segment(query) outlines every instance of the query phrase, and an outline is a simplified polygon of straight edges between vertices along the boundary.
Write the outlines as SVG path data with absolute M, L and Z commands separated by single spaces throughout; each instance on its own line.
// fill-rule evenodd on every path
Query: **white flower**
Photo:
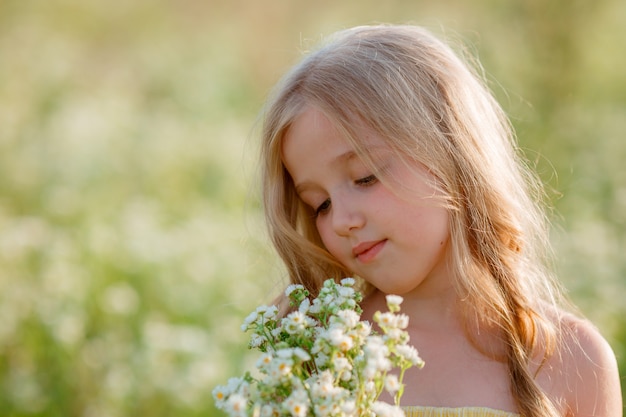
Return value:
M 354 290 L 355 280 L 347 277 L 339 284 L 331 279 L 325 281 L 316 298 L 309 298 L 306 289 L 300 285 L 291 285 L 284 291 L 294 304 L 291 312 L 281 319 L 277 318 L 278 310 L 276 306 L 260 306 L 243 321 L 242 329 L 251 332 L 249 346 L 263 352 L 256 363 L 258 378 L 249 373 L 240 378 L 231 378 L 225 386 L 218 386 L 213 391 L 216 406 L 231 417 L 306 417 L 312 414 L 318 417 L 396 417 L 402 415 L 400 408 L 376 402 L 383 389 L 397 396 L 402 394 L 402 379 L 391 373 L 392 364 L 400 369 L 401 376 L 408 367 L 424 365 L 415 349 L 407 344 L 409 337 L 405 329 L 408 324 L 408 315 L 398 314 L 401 297 L 387 296 L 389 312 L 375 314 L 374 319 L 383 331 L 381 335 L 372 334 L 372 324 L 360 320 L 360 294 Z
M 355 279 L 350 277 L 345 277 L 347 278 L 344 278 L 340 281 L 342 286 L 353 286 L 355 283 Z
M 283 359 L 291 359 L 293 356 L 293 349 L 291 348 L 286 348 L 276 351 L 276 356 Z
M 390 312 L 386 312 L 388 313 L 382 313 L 376 318 L 378 318 L 378 322 L 381 326 L 392 327 L 396 327 L 395 324 L 397 320 L 397 316 Z
M 404 417 L 404 413 L 399 407 L 389 404 L 377 401 L 372 404 L 371 409 L 378 417 Z
M 346 328 L 352 328 L 356 327 L 359 321 L 360 317 L 355 311 L 351 310 L 340 310 L 335 317 L 344 324 Z
M 318 374 L 316 380 L 314 377 L 314 382 L 312 385 L 312 391 L 313 397 L 325 397 L 330 396 L 334 389 L 333 383 L 334 379 L 333 374 L 329 370 L 325 370 Z
M 340 374 L 339 379 L 342 381 L 349 381 L 353 379 L 353 376 L 351 372 L 349 371 L 345 371 Z
M 263 370 L 268 369 L 273 359 L 271 354 L 267 353 L 265 353 L 258 359 L 256 365 L 258 369 Z
M 236 393 L 229 397 L 226 404 L 225 411 L 229 412 L 232 416 L 237 417 L 245 417 L 247 408 L 247 401 L 245 397 L 240 394 Z
M 280 356 L 272 359 L 267 368 L 267 372 L 269 376 L 277 381 L 283 380 L 287 377 L 291 376 L 292 368 L 294 364 L 291 357 L 283 357 L 279 354 L 284 353 L 284 351 L 279 351 L 276 353 Z
M 293 417 L 306 417 L 309 407 L 310 402 L 307 393 L 304 389 L 298 389 L 293 391 L 283 404 L 283 408 L 287 410 L 291 415 Z
M 337 372 L 349 371 L 352 369 L 352 365 L 351 365 L 349 360 L 344 356 L 336 356 L 338 357 L 334 357 L 332 361 L 333 367 Z
M 338 327 L 334 327 L 328 331 L 328 338 L 332 345 L 338 348 L 342 351 L 345 352 L 349 350 L 353 347 L 353 341 L 351 337 L 346 334 L 342 328 Z
M 347 287 L 343 287 L 339 289 L 339 295 L 344 298 L 343 302 L 347 301 L 347 299 L 352 297 L 354 294 L 354 290 L 351 288 Z
M 229 390 L 224 386 L 217 386 L 212 392 L 213 396 L 216 401 L 216 406 L 221 409 L 222 409 L 223 405 L 222 405 L 225 400 L 227 399 L 230 394 Z
M 293 356 L 303 362 L 309 361 L 312 357 L 303 349 L 298 347 L 293 349 Z
M 383 373 L 389 371 L 391 368 L 391 361 L 383 356 L 379 358 L 370 358 L 367 363 L 366 367 L 363 370 L 363 375 L 368 379 L 374 379 L 377 374 Z
M 355 400 L 351 399 L 344 402 L 341 406 L 341 410 L 345 415 L 350 416 L 355 414 L 357 410 L 356 408 L 356 404 Z
M 382 338 L 382 337 L 375 335 L 368 338 L 365 344 L 364 349 L 368 354 L 373 355 L 380 355 L 384 354 L 386 347 Z
M 329 294 L 324 297 L 323 302 L 330 310 L 332 310 L 337 307 L 337 301 L 334 295 L 333 294 Z
M 250 348 L 257 348 L 264 344 L 267 340 L 262 336 L 255 333 L 254 332 L 251 336 L 250 342 L 249 344 Z
M 315 357 L 314 360 L 315 363 L 318 368 L 325 368 L 329 361 L 329 356 L 322 352 L 318 352 Z
M 408 316 L 401 314 L 396 314 L 389 312 L 382 313 L 378 312 L 374 314 L 374 319 L 382 328 L 387 329 L 395 328 L 400 329 L 405 329 L 408 325 Z
M 300 333 L 305 330 L 309 323 L 305 314 L 304 314 L 299 311 L 296 311 L 291 313 L 286 317 L 282 321 L 282 325 L 285 330 L 290 334 L 296 334 Z
M 230 378 L 225 386 L 220 385 L 215 388 L 212 393 L 216 401 L 219 408 L 222 408 L 226 406 L 225 403 L 232 395 L 238 392 L 247 392 L 247 384 L 243 378 Z
M 390 328 L 389 330 L 388 328 L 386 335 L 384 336 L 385 340 L 393 340 L 395 341 L 402 342 L 404 338 L 408 336 L 406 332 L 400 329 L 396 328 Z
M 372 393 L 376 392 L 376 385 L 374 381 L 368 378 L 366 381 L 365 385 L 364 383 L 364 388 L 365 392 Z
M 299 307 L 298 311 L 302 313 L 303 314 L 307 314 L 309 311 L 311 304 L 310 305 L 310 300 L 307 298 L 303 300 Z
M 308 312 L 311 314 L 318 314 L 321 312 L 322 308 L 321 304 L 319 303 L 314 302 L 309 308 Z M 318 299 L 314 300 L 317 301 L 317 300 Z
M 254 311 L 248 315 L 244 320 L 243 324 L 241 326 L 241 330 L 245 332 L 249 327 L 250 325 L 256 321 L 258 317 L 258 312 Z
M 389 310 L 395 313 L 396 312 L 400 310 L 400 305 L 401 305 L 403 301 L 403 297 L 397 295 L 393 295 L 389 294 L 391 295 L 386 295 L 386 299 L 387 305 Z
M 396 327 L 400 329 L 406 329 L 408 326 L 409 321 L 409 317 L 407 315 L 403 314 L 397 314 L 396 317 L 397 319 L 396 323 Z
M 272 417 L 278 415 L 279 413 L 278 407 L 273 404 L 266 404 L 261 407 L 260 412 L 260 417 Z
M 406 360 L 414 366 L 422 367 L 424 363 L 419 355 L 417 350 L 413 346 L 405 345 L 400 345 L 396 347 L 396 354 L 400 356 Z
M 272 320 L 276 318 L 278 311 L 278 307 L 273 305 L 271 306 L 265 308 L 267 309 L 264 309 L 263 315 L 266 320 Z
M 389 351 L 382 338 L 378 336 L 372 336 L 367 341 L 364 349 L 367 359 L 366 366 L 363 373 L 369 378 L 373 378 L 376 373 L 388 371 L 391 367 L 391 362 L 388 357 L 389 355 Z
M 362 321 L 358 323 L 358 324 L 355 328 L 357 335 L 363 338 L 364 338 L 370 335 L 371 333 L 372 328 L 370 323 L 366 321 Z
M 303 290 L 304 288 L 302 285 L 298 284 L 293 284 L 286 287 L 285 292 L 284 291 L 286 297 L 288 297 L 296 290 Z
M 318 403 L 314 404 L 315 416 L 320 417 L 327 417 L 332 415 L 336 415 L 335 408 L 333 405 L 326 402 L 321 402 L 323 403 Z
M 393 374 L 387 374 L 384 381 L 384 386 L 387 391 L 392 394 L 396 392 L 400 389 L 401 386 L 397 376 Z

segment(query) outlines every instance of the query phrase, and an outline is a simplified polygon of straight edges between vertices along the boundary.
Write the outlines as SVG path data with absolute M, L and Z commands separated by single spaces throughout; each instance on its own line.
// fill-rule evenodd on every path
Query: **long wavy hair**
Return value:
M 341 278 L 351 274 L 325 248 L 316 229 L 310 209 L 300 201 L 281 159 L 282 140 L 291 123 L 309 105 L 321 110 L 374 170 L 374 156 L 368 153 L 358 135 L 359 126 L 365 126 L 378 134 L 401 160 L 426 167 L 436 179 L 436 185 L 444 197 L 441 203 L 448 208 L 451 234 L 450 245 L 451 262 L 458 296 L 463 302 L 466 327 L 485 326 L 498 329 L 505 346 L 504 360 L 508 364 L 512 392 L 521 414 L 526 417 L 558 415 L 554 406 L 537 384 L 531 369 L 531 359 L 540 351 L 546 360 L 555 350 L 560 330 L 554 316 L 561 292 L 549 272 L 548 224 L 542 204 L 543 188 L 520 154 L 508 119 L 484 83 L 479 67 L 463 59 L 445 43 L 421 27 L 380 25 L 354 28 L 337 33 L 318 49 L 308 55 L 283 78 L 268 102 L 263 115 L 261 159 L 264 209 L 271 240 L 286 266 L 292 283 L 302 284 L 315 294 L 327 277 Z

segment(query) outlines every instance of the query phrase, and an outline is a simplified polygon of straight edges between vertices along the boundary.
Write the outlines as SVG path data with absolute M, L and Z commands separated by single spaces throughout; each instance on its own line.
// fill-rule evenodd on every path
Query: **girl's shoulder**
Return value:
M 585 319 L 577 317 L 569 313 L 559 314 L 558 322 L 560 330 L 557 346 L 553 355 L 546 361 L 539 366 L 537 377 L 544 390 L 562 407 L 567 415 L 576 416 L 589 416 L 593 415 L 614 416 L 622 416 L 622 403 L 619 376 L 616 358 L 613 351 L 606 340 L 592 323 Z

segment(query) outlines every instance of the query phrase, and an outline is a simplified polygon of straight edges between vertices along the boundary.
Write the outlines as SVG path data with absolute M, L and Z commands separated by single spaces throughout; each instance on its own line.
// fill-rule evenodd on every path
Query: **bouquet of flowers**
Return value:
M 354 290 L 354 278 L 344 278 L 339 285 L 332 278 L 325 282 L 318 296 L 311 300 L 308 291 L 302 285 L 291 285 L 285 290 L 293 311 L 279 319 L 277 306 L 260 306 L 245 319 L 241 330 L 252 332 L 249 346 L 263 352 L 257 363 L 257 376 L 247 373 L 242 377 L 231 378 L 225 386 L 218 386 L 213 390 L 216 406 L 232 417 L 392 417 L 404 415 L 399 406 L 404 387 L 402 382 L 405 371 L 413 366 L 422 367 L 424 363 L 415 348 L 407 344 L 410 338 L 405 330 L 408 324 L 408 316 L 399 313 L 402 297 L 390 295 L 386 297 L 388 312 L 378 312 L 372 317 L 382 332 L 378 335 L 368 322 L 360 320 L 360 293 Z M 384 389 L 394 397 L 395 405 L 377 401 Z

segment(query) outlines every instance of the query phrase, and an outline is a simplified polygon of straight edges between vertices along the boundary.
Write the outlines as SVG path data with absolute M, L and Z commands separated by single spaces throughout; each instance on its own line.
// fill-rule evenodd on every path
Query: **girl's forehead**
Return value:
M 325 112 L 317 106 L 307 104 L 291 121 L 286 128 L 282 136 L 281 147 L 288 137 L 314 131 L 321 132 L 332 137 L 350 144 L 358 154 L 365 152 L 374 147 L 380 148 L 385 147 L 391 149 L 392 145 L 387 141 L 372 127 L 365 121 L 355 116 L 349 117 Z
M 326 113 L 315 106 L 306 106 L 292 121 L 285 130 L 280 141 L 281 156 L 284 160 L 286 150 L 294 145 L 302 147 L 303 144 L 317 144 L 326 148 L 340 149 L 342 153 L 368 160 L 384 155 L 388 155 L 393 152 L 393 146 L 372 128 L 367 126 L 365 122 L 356 119 L 352 120 L 340 121 L 333 117 L 329 117 Z

